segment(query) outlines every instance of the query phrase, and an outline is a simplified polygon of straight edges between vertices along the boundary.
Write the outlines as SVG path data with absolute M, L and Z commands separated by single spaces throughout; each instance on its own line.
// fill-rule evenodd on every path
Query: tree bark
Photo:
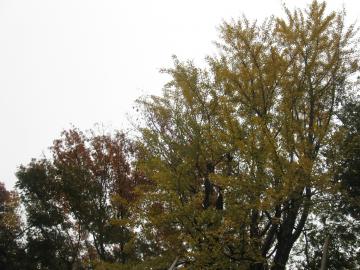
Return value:
M 174 261 L 168 270 L 174 270 L 179 259 L 179 257 L 176 257 Z
M 277 236 L 278 243 L 276 253 L 274 259 L 274 264 L 270 270 L 284 270 L 290 254 L 293 245 L 300 235 L 305 225 L 310 209 L 311 190 L 309 187 L 305 187 L 305 197 L 302 195 L 287 202 L 288 210 L 284 213 L 285 215 L 283 223 L 280 226 L 279 232 Z M 296 221 L 299 214 L 301 207 L 302 211 L 300 219 L 296 226 Z
M 327 256 L 329 245 L 329 241 L 330 237 L 328 234 L 325 239 L 324 246 L 323 245 L 323 250 L 322 257 L 320 270 L 326 270 L 327 268 Z

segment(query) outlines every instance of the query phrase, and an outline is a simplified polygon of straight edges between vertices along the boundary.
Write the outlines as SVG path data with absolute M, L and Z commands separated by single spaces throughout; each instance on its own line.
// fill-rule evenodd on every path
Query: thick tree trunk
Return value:
M 285 215 L 284 220 L 280 227 L 277 237 L 277 248 L 274 259 L 274 263 L 271 269 L 274 270 L 281 270 L 285 269 L 286 264 L 292 247 L 294 241 L 293 237 L 292 232 L 294 228 L 296 220 L 300 206 L 298 201 L 292 200 L 287 203 L 286 207 L 289 209 L 284 213 Z
M 292 248 L 294 244 L 300 235 L 305 225 L 310 209 L 311 190 L 309 187 L 305 187 L 305 197 L 300 196 L 289 201 L 287 205 L 288 209 L 285 214 L 284 220 L 280 227 L 279 232 L 277 236 L 277 248 L 273 263 L 271 270 L 284 270 L 290 254 Z M 296 222 L 301 208 L 302 208 L 302 212 L 299 220 L 296 225 Z
M 274 264 L 271 268 L 271 270 L 284 270 L 286 266 L 292 246 L 291 240 L 289 239 L 282 239 L 281 243 L 279 243 L 279 249 L 278 249 L 274 258 Z

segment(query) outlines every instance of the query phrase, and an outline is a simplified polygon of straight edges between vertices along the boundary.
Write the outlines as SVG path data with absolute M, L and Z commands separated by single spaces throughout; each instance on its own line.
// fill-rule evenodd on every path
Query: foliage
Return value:
M 175 58 L 173 69 L 164 70 L 172 76 L 172 81 L 165 87 L 163 95 L 140 99 L 139 104 L 145 119 L 145 125 L 139 127 L 141 134 L 138 147 L 138 167 L 157 184 L 144 197 L 144 226 L 165 254 L 169 254 L 168 265 L 178 256 L 182 259 L 180 263 L 188 269 L 284 269 L 293 246 L 303 231 L 309 215 L 314 210 L 315 196 L 319 191 L 325 194 L 334 186 L 332 168 L 327 162 L 323 151 L 332 142 L 338 128 L 334 120 L 336 110 L 351 86 L 353 76 L 358 70 L 356 59 L 356 48 L 353 43 L 354 26 L 345 29 L 343 13 L 325 13 L 326 4 L 315 1 L 305 10 L 286 11 L 286 18 L 271 18 L 262 24 L 252 23 L 245 18 L 222 25 L 219 57 L 208 57 L 208 69 L 197 68 L 192 62 L 183 63 Z
M 360 172 L 359 156 L 360 144 L 359 136 L 360 126 L 360 106 L 359 101 L 354 100 L 350 100 L 345 103 L 343 107 L 339 112 L 340 127 L 337 134 L 339 139 L 326 152 L 328 159 L 332 161 L 336 160 L 334 167 L 334 183 L 336 187 L 335 192 L 330 195 L 324 196 L 324 194 L 318 195 L 319 205 L 315 215 L 312 216 L 305 229 L 303 235 L 294 252 L 302 256 L 298 256 L 293 261 L 297 269 L 319 269 L 324 241 L 328 234 L 330 237 L 330 245 L 327 265 L 328 269 L 356 269 L 360 264 L 359 240 L 360 226 L 359 190 Z
M 20 242 L 21 234 L 21 220 L 18 212 L 19 210 L 19 200 L 18 196 L 15 192 L 7 190 L 2 182 L 0 182 L 0 269 L 19 269 L 19 265 L 21 261 L 24 252 Z
M 29 228 L 26 234 L 26 248 L 29 268 L 52 269 L 72 269 L 76 262 L 80 253 L 80 232 L 76 229 L 76 225 L 72 223 L 71 218 L 61 203 L 59 182 L 56 179 L 55 173 L 50 163 L 46 160 L 33 161 L 26 167 L 21 167 L 17 173 L 18 180 L 17 186 L 21 191 L 22 201 L 25 207 L 27 220 L 27 224 Z
M 360 106 L 357 98 L 348 99 L 357 90 L 356 77 L 359 73 L 356 31 L 354 25 L 344 26 L 345 12 L 327 12 L 325 2 L 314 1 L 305 9 L 285 10 L 285 17 L 271 17 L 260 24 L 244 18 L 223 23 L 220 28 L 219 54 L 207 58 L 207 67 L 199 68 L 192 61 L 183 62 L 174 57 L 174 67 L 162 70 L 171 76 L 170 82 L 164 86 L 163 95 L 138 98 L 137 103 L 141 114 L 137 137 L 131 141 L 121 132 L 110 134 L 92 131 L 83 132 L 76 128 L 64 131 L 50 149 L 51 156 L 33 160 L 18 170 L 17 193 L 8 191 L 0 183 L 0 269 L 152 269 L 225 269 L 282 270 L 288 266 L 295 269 L 319 269 L 325 240 L 330 238 L 328 269 L 357 268 L 360 264 L 359 241 L 360 223 L 359 192 Z M 22 224 L 18 211 L 20 199 L 26 213 L 26 223 Z
M 28 234 L 27 243 L 28 254 L 43 269 L 71 269 L 89 264 L 95 264 L 98 260 L 123 263 L 137 259 L 137 239 L 131 219 L 130 205 L 137 198 L 134 190 L 137 185 L 146 183 L 145 179 L 131 169 L 128 160 L 131 149 L 123 134 L 117 133 L 113 136 L 104 134 L 99 136 L 92 131 L 87 135 L 76 129 L 62 132 L 62 138 L 55 140 L 51 150 L 53 159 L 34 160 L 26 167 L 22 166 L 17 173 L 18 181 L 16 186 L 20 189 L 27 216 L 27 220 L 31 229 Z
M 340 145 L 339 149 L 340 159 L 339 166 L 337 170 L 336 180 L 339 180 L 343 193 L 341 206 L 342 213 L 349 214 L 354 218 L 360 220 L 360 101 L 351 101 L 346 103 L 340 114 L 340 119 L 342 123 L 341 127 L 345 135 Z

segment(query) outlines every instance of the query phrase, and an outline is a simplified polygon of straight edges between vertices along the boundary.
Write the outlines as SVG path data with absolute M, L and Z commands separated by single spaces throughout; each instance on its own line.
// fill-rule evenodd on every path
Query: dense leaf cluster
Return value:
M 7 191 L 0 185 L 0 269 L 239 269 L 262 270 L 303 269 L 355 269 L 360 267 L 360 158 L 360 102 L 352 94 L 356 93 L 359 69 L 356 30 L 353 25 L 345 27 L 343 12 L 327 12 L 325 3 L 314 1 L 305 9 L 291 11 L 285 8 L 285 18 L 270 18 L 260 25 L 245 18 L 223 24 L 220 29 L 219 55 L 207 58 L 207 67 L 201 69 L 191 62 L 182 62 L 174 57 L 174 67 L 164 70 L 172 79 L 164 88 L 162 96 L 141 97 L 137 102 L 141 119 L 136 135 L 130 140 L 122 133 L 108 134 L 91 131 L 84 133 L 75 128 L 64 132 L 50 149 L 51 156 L 32 161 L 18 170 L 17 193 Z M 23 223 L 18 212 L 20 200 L 26 217 Z

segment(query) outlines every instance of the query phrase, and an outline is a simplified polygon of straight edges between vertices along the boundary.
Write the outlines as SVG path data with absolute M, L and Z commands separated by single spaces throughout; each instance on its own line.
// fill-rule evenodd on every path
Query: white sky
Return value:
M 134 99 L 144 94 L 158 94 L 168 78 L 158 72 L 160 68 L 172 66 L 171 55 L 176 54 L 181 60 L 192 59 L 199 63 L 208 54 L 213 54 L 216 50 L 212 42 L 217 40 L 218 34 L 216 28 L 223 19 L 227 20 L 239 17 L 243 12 L 247 17 L 261 19 L 272 14 L 282 14 L 281 0 L 224 0 L 220 1 L 200 0 L 127 0 L 0 0 L 0 181 L 5 182 L 7 188 L 12 188 L 16 180 L 14 174 L 19 164 L 27 164 L 32 157 L 39 157 L 59 135 L 61 131 L 74 125 L 82 129 L 91 128 L 97 121 L 113 128 L 123 128 L 128 125 L 126 113 L 131 114 Z M 348 11 L 348 18 L 353 21 L 360 17 L 360 0 L 332 0 L 327 2 L 330 9 L 341 9 L 344 4 Z M 295 4 L 302 8 L 311 1 L 302 0 L 284 1 L 290 8 Z

